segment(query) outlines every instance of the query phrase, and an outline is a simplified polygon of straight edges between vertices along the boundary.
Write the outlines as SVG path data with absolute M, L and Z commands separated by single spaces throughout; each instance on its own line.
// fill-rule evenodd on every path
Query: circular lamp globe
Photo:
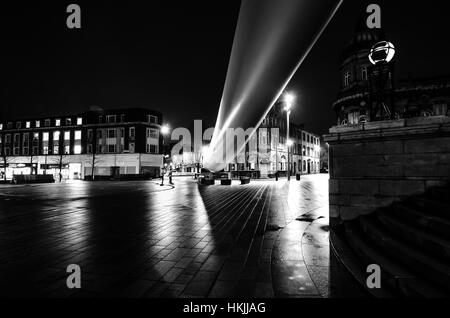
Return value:
M 369 59 L 372 64 L 375 65 L 381 62 L 385 62 L 387 63 L 391 62 L 394 57 L 396 51 L 394 45 L 390 42 L 385 41 L 381 41 L 381 42 L 376 43 L 372 48 L 369 55 Z

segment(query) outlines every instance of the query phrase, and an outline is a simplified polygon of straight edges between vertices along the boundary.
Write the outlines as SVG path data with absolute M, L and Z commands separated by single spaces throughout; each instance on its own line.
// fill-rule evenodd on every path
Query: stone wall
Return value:
M 431 187 L 445 184 L 450 181 L 450 117 L 428 117 L 369 123 L 342 127 L 333 127 L 325 138 L 330 147 L 329 157 L 330 163 L 330 224 L 334 225 L 374 212 L 377 208 L 386 206 L 412 195 L 421 194 Z

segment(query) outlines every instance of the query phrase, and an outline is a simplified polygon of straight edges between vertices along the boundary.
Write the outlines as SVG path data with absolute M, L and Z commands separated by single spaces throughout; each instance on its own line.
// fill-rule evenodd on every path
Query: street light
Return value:
M 170 131 L 170 127 L 168 125 L 165 125 L 161 126 L 161 132 L 163 135 L 167 135 Z
M 295 101 L 296 96 L 290 93 L 285 93 L 284 98 L 285 105 L 284 110 L 286 111 L 287 119 L 287 130 L 286 134 L 287 154 L 287 178 L 289 182 L 290 180 L 291 175 L 290 166 L 290 160 L 289 149 L 292 145 L 294 141 L 290 140 L 290 135 L 289 131 L 290 127 L 290 114 L 293 107 L 293 105 Z

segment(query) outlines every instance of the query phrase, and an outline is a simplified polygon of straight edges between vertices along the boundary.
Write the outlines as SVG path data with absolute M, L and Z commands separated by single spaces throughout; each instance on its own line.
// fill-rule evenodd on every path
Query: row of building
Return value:
M 183 154 L 175 155 L 171 158 L 165 158 L 171 153 L 169 137 L 162 134 L 163 117 L 162 113 L 142 108 L 106 110 L 97 108 L 77 115 L 27 119 L 0 122 L 0 180 L 13 178 L 13 175 L 52 174 L 58 179 L 80 179 L 142 176 L 156 178 L 166 169 L 172 169 L 180 174 L 193 174 L 200 171 L 203 155 Z M 282 113 L 282 104 L 277 104 L 263 122 L 259 130 L 258 138 L 269 146 L 266 156 L 249 160 L 246 164 L 230 163 L 226 170 L 231 172 L 235 176 L 245 172 L 251 173 L 255 177 L 272 177 L 278 171 L 285 175 L 287 171 L 287 155 L 286 134 L 286 116 Z M 302 127 L 291 124 L 291 140 L 295 141 L 290 152 L 290 174 L 318 173 L 320 169 L 320 136 L 305 131 Z M 278 127 L 281 135 L 279 143 L 272 138 L 270 128 Z

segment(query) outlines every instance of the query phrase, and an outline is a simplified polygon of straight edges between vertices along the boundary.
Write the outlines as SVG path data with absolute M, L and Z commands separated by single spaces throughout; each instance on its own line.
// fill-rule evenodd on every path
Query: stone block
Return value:
M 351 196 L 349 205 L 355 207 L 371 208 L 376 209 L 381 207 L 385 207 L 390 205 L 395 201 L 394 197 L 372 196 Z
M 339 216 L 339 211 L 340 207 L 336 205 L 331 205 L 330 203 L 329 210 L 329 217 L 332 218 L 338 218 Z
M 358 207 L 340 207 L 340 218 L 344 221 L 350 221 L 355 219 L 363 215 L 367 215 L 375 211 L 376 210 L 372 208 Z
M 330 194 L 329 197 L 329 201 L 330 205 L 338 205 L 340 206 L 345 205 L 349 205 L 350 203 L 350 195 L 346 194 L 337 195 L 335 194 Z
M 446 153 L 450 152 L 450 137 L 441 137 L 439 138 L 435 138 L 413 139 L 404 141 L 404 149 L 405 153 L 410 154 L 438 153 Z
M 405 196 L 410 196 L 425 193 L 425 182 L 420 180 L 381 180 L 379 185 L 380 189 L 380 194 L 383 196 L 392 196 L 396 197 Z
M 331 145 L 333 156 L 334 157 L 352 156 L 356 154 L 362 154 L 363 152 L 363 148 L 364 144 L 362 143 L 350 143 L 346 144 L 339 144 Z
M 403 153 L 403 142 L 400 140 L 395 140 L 393 141 L 382 141 L 370 142 L 366 142 L 364 148 L 364 154 L 367 155 L 376 155 L 395 154 L 399 154 Z
M 332 194 L 338 194 L 339 192 L 339 180 L 335 179 L 330 179 L 329 182 L 329 193 Z
M 340 180 L 340 194 L 361 195 L 375 195 L 379 194 L 379 185 L 378 180 L 364 179 L 349 179 L 345 180 Z

